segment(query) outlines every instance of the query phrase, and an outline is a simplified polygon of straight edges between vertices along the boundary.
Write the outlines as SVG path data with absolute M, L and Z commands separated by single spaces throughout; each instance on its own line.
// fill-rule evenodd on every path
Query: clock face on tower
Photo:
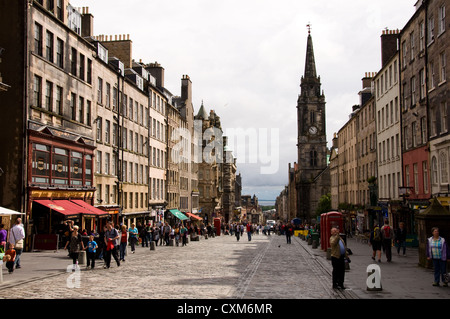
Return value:
M 309 129 L 309 133 L 313 135 L 315 135 L 317 132 L 317 128 L 315 126 L 311 126 Z

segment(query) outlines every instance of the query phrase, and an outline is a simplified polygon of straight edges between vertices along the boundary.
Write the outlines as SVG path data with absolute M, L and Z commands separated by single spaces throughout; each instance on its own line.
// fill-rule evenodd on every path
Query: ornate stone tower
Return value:
M 297 110 L 298 112 L 298 167 L 296 179 L 296 186 L 298 194 L 297 217 L 301 218 L 304 222 L 310 222 L 315 217 L 315 213 L 320 197 L 330 191 L 330 177 L 327 162 L 328 148 L 327 150 L 326 128 L 325 97 L 321 89 L 320 77 L 317 77 L 312 38 L 309 30 L 307 42 L 305 69 L 304 75 L 301 79 L 301 93 L 298 98 Z

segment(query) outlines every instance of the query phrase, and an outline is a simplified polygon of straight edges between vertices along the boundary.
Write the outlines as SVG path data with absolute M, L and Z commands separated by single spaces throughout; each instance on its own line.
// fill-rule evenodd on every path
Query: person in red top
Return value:
M 249 223 L 247 223 L 246 228 L 248 237 L 248 241 L 251 241 L 252 229 L 252 225 Z
M 122 225 L 121 230 L 120 249 L 120 261 L 121 261 L 125 262 L 126 248 L 127 248 L 128 238 L 127 227 L 124 225 Z
M 6 266 L 10 274 L 12 273 L 14 269 L 14 265 L 16 254 L 16 252 L 12 243 L 9 244 L 9 249 L 5 252 L 4 259 L 5 261 L 6 259 Z

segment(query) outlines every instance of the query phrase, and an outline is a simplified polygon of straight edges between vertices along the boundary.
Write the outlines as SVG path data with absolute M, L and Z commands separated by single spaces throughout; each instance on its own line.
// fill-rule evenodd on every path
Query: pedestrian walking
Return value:
M 291 225 L 290 223 L 286 225 L 285 229 L 285 233 L 287 244 L 291 244 L 291 237 L 293 232 L 293 228 L 292 223 Z
M 159 227 L 155 227 L 153 231 L 153 239 L 155 242 L 155 246 L 158 246 L 158 242 L 160 238 L 160 232 Z
M 252 225 L 249 223 L 247 223 L 246 228 L 247 233 L 248 237 L 248 241 L 251 241 L 252 237 Z
M 87 264 L 86 268 L 89 269 L 89 268 L 94 269 L 95 267 L 96 251 L 98 247 L 97 243 L 94 241 L 94 237 L 95 236 L 91 235 L 89 236 L 89 240 L 87 244 L 87 253 L 86 251 L 87 257 Z
M 116 262 L 118 267 L 120 266 L 120 262 L 117 251 L 116 245 L 116 241 L 120 238 L 119 233 L 113 226 L 113 224 L 110 220 L 107 225 L 107 230 L 105 234 L 106 253 L 105 258 L 105 263 L 104 268 L 110 268 L 111 259 L 111 255 L 115 260 Z
M 82 237 L 78 230 L 79 230 L 79 228 L 77 225 L 73 226 L 73 230 L 71 236 L 66 244 L 64 248 L 65 250 L 69 246 L 68 251 L 69 249 L 69 255 L 73 262 L 73 266 L 72 270 L 75 271 L 78 266 L 78 263 L 79 253 L 81 250 L 85 250 L 84 244 L 82 240 Z
M 181 225 L 177 224 L 173 231 L 174 231 L 174 235 L 175 243 L 177 247 L 179 246 L 180 238 L 180 226 Z
M 9 247 L 8 250 L 5 251 L 4 260 L 6 263 L 6 268 L 8 269 L 8 273 L 11 274 L 13 273 L 14 269 L 14 264 L 16 256 L 16 252 L 12 243 L 9 243 Z M 0 270 L 1 272 L 1 268 Z
M 105 225 L 101 231 L 99 233 L 98 246 L 99 246 L 97 254 L 98 255 L 98 259 L 103 260 L 104 254 L 106 254 L 106 253 L 105 234 L 107 230 L 107 226 Z
M 381 231 L 378 225 L 378 223 L 375 223 L 372 232 L 370 233 L 369 244 L 372 248 L 373 252 L 372 259 L 375 260 L 376 256 L 377 254 L 378 256 L 378 262 L 381 262 L 381 250 L 382 242 Z
M 240 229 L 240 225 L 237 224 L 236 226 L 236 230 L 235 235 L 238 242 L 240 239 L 241 232 Z
M 181 225 L 180 233 L 181 233 L 182 242 L 182 246 L 186 246 L 187 244 L 187 238 L 188 230 L 185 225 Z
M 0 248 L 4 250 L 2 251 L 5 252 L 8 248 L 6 241 L 7 239 L 7 231 L 8 230 L 4 229 L 4 224 L 0 224 Z
M 14 245 L 14 248 L 16 252 L 16 255 L 14 265 L 16 269 L 21 268 L 20 257 L 22 253 L 25 235 L 25 233 L 21 218 L 17 218 L 15 223 L 13 227 L 10 229 L 8 241 Z
M 125 258 L 128 241 L 128 234 L 127 229 L 125 225 L 122 225 L 120 235 L 120 240 L 119 257 L 120 261 L 126 262 L 125 261 L 124 257 Z
M 169 244 L 169 240 L 171 232 L 171 226 L 167 223 L 169 222 L 165 222 L 165 224 L 163 228 L 164 241 L 166 246 L 170 245 Z
M 136 228 L 134 223 L 132 223 L 130 228 L 128 230 L 129 235 L 129 239 L 131 246 L 131 251 L 133 254 L 135 253 L 135 249 L 136 243 L 138 239 L 137 237 L 138 235 L 138 229 Z
M 403 249 L 403 256 L 406 256 L 406 231 L 404 222 L 400 222 L 399 225 L 399 226 L 395 232 L 395 243 L 396 241 L 398 255 L 400 255 L 400 250 Z
M 330 243 L 331 249 L 332 273 L 332 285 L 333 289 L 345 289 L 344 283 L 345 275 L 345 260 L 348 256 L 344 241 L 340 236 L 338 228 L 332 228 L 331 231 Z
M 439 235 L 439 230 L 437 227 L 433 227 L 431 231 L 432 231 L 432 235 L 427 241 L 426 251 L 427 255 L 427 259 L 432 261 L 434 270 L 434 279 L 433 286 L 440 286 L 440 279 L 442 279 L 444 288 L 448 286 L 448 283 L 445 279 L 446 269 L 446 265 L 449 255 L 448 250 L 448 246 L 445 239 Z
M 385 219 L 383 227 L 381 228 L 381 232 L 383 244 L 384 249 L 386 256 L 388 262 L 391 262 L 392 258 L 392 243 L 393 231 L 391 227 L 389 225 L 389 220 Z
M 139 233 L 139 237 L 141 240 L 141 246 L 144 247 L 149 247 L 149 241 L 148 230 L 145 224 L 144 223 Z

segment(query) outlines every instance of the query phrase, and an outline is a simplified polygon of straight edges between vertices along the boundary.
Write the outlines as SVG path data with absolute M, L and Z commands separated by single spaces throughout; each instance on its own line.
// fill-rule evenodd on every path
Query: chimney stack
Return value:
M 183 74 L 182 79 L 181 96 L 182 100 L 188 100 L 192 101 L 192 83 L 189 76 L 188 75 L 184 75 Z
M 94 18 L 92 14 L 89 13 L 89 9 L 88 7 L 84 7 L 82 8 L 81 23 L 82 23 L 81 30 L 81 36 L 84 37 L 92 37 L 93 35 L 93 22 Z
M 383 30 L 381 37 L 381 49 L 382 65 L 382 69 L 385 65 L 392 57 L 398 50 L 398 46 L 399 30 Z
M 156 83 L 157 87 L 165 88 L 164 87 L 164 68 L 157 62 L 147 65 L 145 69 L 156 79 Z

